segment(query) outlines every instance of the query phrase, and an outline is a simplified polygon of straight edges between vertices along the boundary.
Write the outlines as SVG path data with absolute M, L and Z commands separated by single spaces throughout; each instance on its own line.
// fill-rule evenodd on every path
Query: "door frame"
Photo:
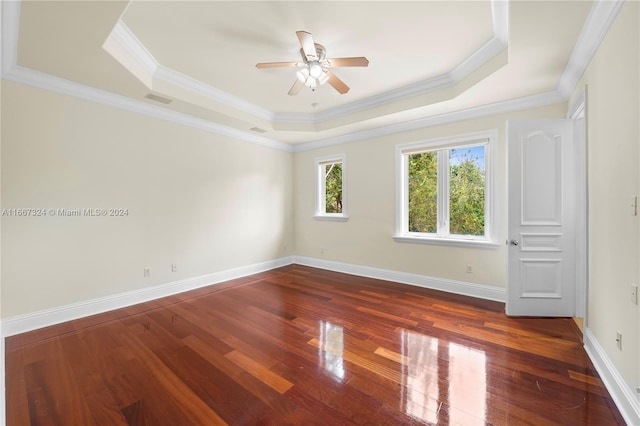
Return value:
M 575 253 L 576 269 L 575 316 L 583 320 L 583 330 L 587 328 L 588 308 L 588 267 L 589 249 L 588 226 L 588 156 L 587 143 L 588 139 L 587 128 L 587 88 L 586 85 L 569 106 L 566 117 L 574 122 L 574 138 L 576 159 L 574 164 L 576 197 L 576 215 L 575 230 L 576 248 Z

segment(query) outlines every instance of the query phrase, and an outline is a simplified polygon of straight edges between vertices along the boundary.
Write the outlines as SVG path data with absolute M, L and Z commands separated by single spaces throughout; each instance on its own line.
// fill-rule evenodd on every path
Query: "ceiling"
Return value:
M 455 112 L 557 92 L 593 4 L 589 1 L 278 1 L 253 2 L 239 1 L 47 1 L 22 1 L 17 12 L 15 62 L 18 67 L 76 83 L 187 116 L 230 134 L 254 134 L 256 138 L 287 144 L 307 144 L 380 129 Z M 342 96 L 327 84 L 314 91 L 305 87 L 296 97 L 286 94 L 295 80 L 295 68 L 256 69 L 257 62 L 300 61 L 300 46 L 295 34 L 299 29 L 313 33 L 314 41 L 326 46 L 328 57 L 366 56 L 371 61 L 368 68 L 333 68 L 334 73 L 352 89 Z M 151 93 L 171 101 L 166 105 L 145 97 Z M 5 17 L 3 31 L 8 31 Z

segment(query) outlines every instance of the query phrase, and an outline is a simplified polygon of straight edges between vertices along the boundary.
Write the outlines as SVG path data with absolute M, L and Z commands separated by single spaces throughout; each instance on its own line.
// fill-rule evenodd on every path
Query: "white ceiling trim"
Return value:
M 615 0 L 613 1 L 596 1 L 592 7 L 579 36 L 566 67 L 559 81 L 557 89 L 559 93 L 568 98 L 571 94 L 582 76 L 588 65 L 610 28 L 623 5 L 624 0 Z
M 262 146 L 283 151 L 292 152 L 292 145 L 226 126 L 210 121 L 150 104 L 111 92 L 64 79 L 17 65 L 14 65 L 10 71 L 2 76 L 2 80 L 7 80 L 65 95 L 109 106 L 197 129 L 202 130 L 219 135 Z
M 150 81 L 157 71 L 160 64 L 124 23 L 119 20 L 114 27 L 104 44 L 103 49 L 110 39 L 111 39 L 117 44 L 125 49 L 129 54 L 131 58 L 135 59 L 140 67 L 148 74 L 149 79 Z
M 2 18 L 0 22 L 1 27 L 0 34 L 1 41 L 0 45 L 2 50 L 0 60 L 2 62 L 0 70 L 3 74 L 7 73 L 17 61 L 17 54 L 21 5 L 20 1 L 2 1 L 0 6 L 2 9 Z
M 494 0 L 492 3 L 492 16 L 494 37 L 496 38 L 505 45 L 508 45 L 509 31 L 509 23 L 508 0 Z
M 439 89 L 451 86 L 456 82 L 449 73 L 421 81 L 358 101 L 313 114 L 297 113 L 275 113 L 275 123 L 283 124 L 290 123 L 308 123 L 315 124 L 342 117 L 348 114 L 360 112 L 371 108 L 407 98 L 424 94 Z
M 537 107 L 567 101 L 564 97 L 560 96 L 556 91 L 453 112 L 361 131 L 339 136 L 293 145 L 226 126 L 134 99 L 23 67 L 16 64 L 10 72 L 3 75 L 2 79 L 89 101 L 175 123 L 254 144 L 288 152 L 303 152 L 329 146 L 348 143 L 406 132 L 449 123 L 502 113 Z
M 314 114 L 308 114 L 304 121 L 315 123 L 319 123 L 342 117 L 348 114 L 357 113 L 383 105 L 422 95 L 438 90 L 447 88 L 458 84 L 474 71 L 504 50 L 506 46 L 496 38 L 493 38 L 477 51 L 450 72 L 377 95 L 358 101 Z M 276 122 L 290 116 L 286 114 L 276 114 Z
M 150 90 L 154 90 L 154 80 L 159 80 L 169 84 L 192 92 L 223 104 L 228 107 L 248 113 L 253 116 L 268 121 L 273 121 L 274 113 L 231 94 L 164 66 L 160 64 L 122 20 L 119 20 L 103 45 L 104 49 L 118 60 L 119 52 L 110 47 L 116 46 L 128 52 L 127 59 L 133 60 L 138 67 L 144 70 L 146 74 L 143 82 Z M 141 78 L 126 61 L 118 61 L 137 77 Z
M 228 107 L 248 113 L 255 117 L 265 120 L 270 121 L 274 119 L 274 113 L 226 92 L 186 75 L 166 67 L 160 65 L 154 77 L 165 82 L 190 91 L 221 103 Z
M 111 41 L 122 44 L 135 59 L 138 54 L 137 61 L 142 67 L 151 62 L 158 65 L 154 76 L 183 89 L 195 92 L 227 107 L 239 110 L 252 115 L 256 118 L 269 121 L 274 128 L 291 124 L 308 124 L 313 125 L 405 99 L 426 94 L 430 92 L 455 85 L 508 47 L 508 2 L 504 0 L 492 0 L 492 24 L 494 33 L 491 39 L 450 72 L 364 99 L 317 113 L 277 113 L 266 109 L 216 88 L 212 86 L 159 64 L 130 29 L 120 19 L 114 28 L 114 34 L 109 36 Z
M 554 91 L 545 93 L 462 110 L 437 115 L 414 120 L 351 133 L 294 145 L 293 152 L 303 152 L 329 146 L 349 143 L 407 132 L 444 124 L 526 109 L 549 105 L 566 101 L 559 93 Z

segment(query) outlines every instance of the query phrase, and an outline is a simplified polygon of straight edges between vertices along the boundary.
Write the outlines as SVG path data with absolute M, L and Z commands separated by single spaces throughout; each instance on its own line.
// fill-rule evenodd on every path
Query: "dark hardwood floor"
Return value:
M 6 344 L 7 425 L 171 425 L 258 424 L 331 425 L 354 424 L 392 425 L 415 424 L 472 425 L 615 425 L 624 423 L 582 347 L 580 337 L 571 319 L 515 319 L 504 316 L 504 304 L 299 266 L 288 267 L 8 338 Z

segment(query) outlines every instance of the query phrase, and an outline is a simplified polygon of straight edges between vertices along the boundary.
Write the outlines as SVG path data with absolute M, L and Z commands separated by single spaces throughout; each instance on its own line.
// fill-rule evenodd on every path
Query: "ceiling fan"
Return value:
M 341 94 L 347 93 L 350 88 L 340 79 L 327 68 L 334 67 L 367 67 L 370 61 L 365 57 L 359 57 L 337 58 L 330 59 L 326 58 L 326 51 L 325 47 L 314 42 L 311 34 L 305 31 L 297 31 L 296 33 L 301 46 L 300 52 L 302 57 L 303 62 L 278 62 L 260 63 L 256 64 L 256 68 L 297 67 L 300 69 L 296 72 L 297 79 L 287 94 L 291 96 L 296 95 L 304 85 L 314 90 L 318 86 L 328 82 L 329 84 Z

